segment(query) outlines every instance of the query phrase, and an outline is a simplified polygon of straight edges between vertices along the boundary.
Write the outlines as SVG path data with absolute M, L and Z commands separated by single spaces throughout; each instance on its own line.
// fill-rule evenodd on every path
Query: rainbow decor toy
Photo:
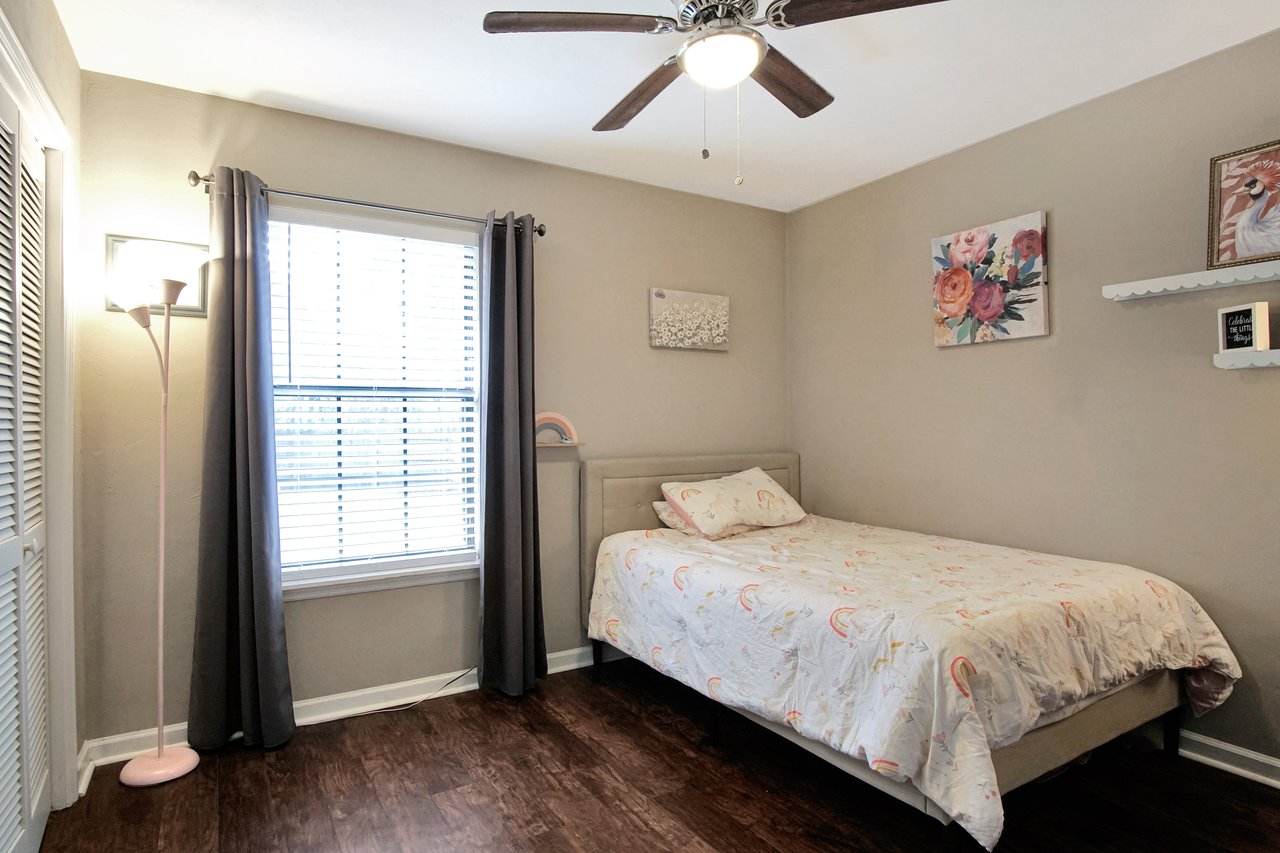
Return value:
M 544 430 L 550 429 L 557 435 L 557 440 L 548 444 L 559 444 L 572 445 L 580 443 L 580 438 L 574 426 L 564 415 L 556 412 L 547 411 L 536 414 L 535 423 L 535 436 Z

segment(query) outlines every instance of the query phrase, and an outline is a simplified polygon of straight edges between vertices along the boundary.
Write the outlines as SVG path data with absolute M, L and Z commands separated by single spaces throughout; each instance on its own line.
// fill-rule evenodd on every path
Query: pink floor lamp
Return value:
M 147 333 L 153 345 L 159 363 L 161 386 L 159 489 L 158 577 L 157 590 L 157 682 L 156 686 L 157 738 L 156 748 L 129 760 L 120 773 L 121 782 L 130 786 L 147 786 L 159 784 L 183 776 L 199 764 L 199 754 L 185 746 L 166 746 L 164 742 L 164 607 L 166 531 L 168 392 L 170 359 L 169 354 L 171 311 L 186 283 L 170 279 L 160 279 L 160 300 L 164 305 L 164 331 L 163 346 L 158 342 L 151 328 L 150 306 L 154 293 L 144 290 L 113 298 Z

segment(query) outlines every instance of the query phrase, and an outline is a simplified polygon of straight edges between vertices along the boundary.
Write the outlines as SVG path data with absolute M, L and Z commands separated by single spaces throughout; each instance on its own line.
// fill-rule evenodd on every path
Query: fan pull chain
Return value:
M 706 160 L 711 156 L 707 144 L 707 91 L 705 87 L 702 87 L 703 97 L 703 147 L 701 153 L 702 159 Z
M 740 186 L 744 183 L 741 166 L 741 110 L 740 93 L 741 87 L 739 83 L 735 88 L 736 116 L 736 132 L 737 158 L 736 175 L 734 181 L 735 185 Z

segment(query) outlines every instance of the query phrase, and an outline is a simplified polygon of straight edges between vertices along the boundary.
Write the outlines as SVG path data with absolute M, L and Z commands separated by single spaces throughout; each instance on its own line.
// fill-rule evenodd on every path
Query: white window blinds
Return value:
M 477 538 L 479 343 L 478 327 L 477 234 L 432 228 L 415 223 L 272 206 L 269 236 L 270 244 L 277 467 L 282 560 L 285 572 L 336 573 L 352 570 L 476 562 Z

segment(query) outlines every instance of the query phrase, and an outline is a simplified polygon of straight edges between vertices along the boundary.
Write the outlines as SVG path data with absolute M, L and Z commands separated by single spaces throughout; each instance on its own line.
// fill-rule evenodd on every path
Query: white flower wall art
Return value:
M 652 287 L 650 291 L 650 346 L 654 348 L 693 349 L 726 352 L 729 345 L 729 297 Z

